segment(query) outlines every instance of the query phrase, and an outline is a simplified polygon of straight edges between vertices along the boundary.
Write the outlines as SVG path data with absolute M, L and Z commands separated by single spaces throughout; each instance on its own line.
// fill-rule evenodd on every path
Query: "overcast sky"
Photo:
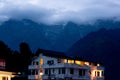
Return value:
M 26 18 L 31 19 L 35 21 L 47 23 L 53 23 L 62 22 L 71 21 L 79 23 L 79 22 L 86 21 L 90 21 L 98 19 L 109 18 L 118 18 L 119 20 L 120 14 L 120 0 L 0 0 L 0 21 L 2 21 L 6 20 L 10 18 L 21 19 Z

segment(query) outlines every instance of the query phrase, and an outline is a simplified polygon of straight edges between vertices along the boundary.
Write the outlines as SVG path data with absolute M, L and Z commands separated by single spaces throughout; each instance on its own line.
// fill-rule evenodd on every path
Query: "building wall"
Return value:
M 33 64 L 29 66 L 29 70 L 33 71 L 34 70 L 39 71 L 35 73 L 38 73 L 33 75 L 28 75 L 28 79 L 37 79 L 35 80 L 40 79 L 48 79 L 49 75 L 48 75 L 45 74 L 45 70 L 47 69 L 51 71 L 51 75 L 50 73 L 51 78 L 60 78 L 64 79 L 67 78 L 71 78 L 75 80 L 104 80 L 104 76 L 102 75 L 103 76 L 98 76 L 95 74 L 95 70 L 98 71 L 104 71 L 104 68 L 100 66 L 96 66 L 98 67 L 91 65 L 89 65 L 88 62 L 81 65 L 80 63 L 80 65 L 76 64 L 71 60 L 71 62 L 69 59 L 69 63 L 67 62 L 66 64 L 66 61 L 61 62 L 63 63 L 58 63 L 58 58 L 51 57 L 45 56 L 41 54 L 37 57 L 37 58 L 33 60 L 31 64 Z M 81 69 L 85 70 L 85 74 L 84 76 L 80 76 L 79 73 L 79 69 Z M 71 67 L 74 71 L 74 74 L 70 74 Z M 62 73 L 62 69 L 65 68 L 65 74 Z M 43 59 L 43 63 L 42 64 L 41 59 Z M 40 76 L 40 73 L 44 73 L 42 74 Z M 54 72 L 53 74 L 53 70 L 54 68 Z M 49 72 L 47 73 L 49 74 Z
M 0 71 L 0 80 L 11 80 L 12 77 L 14 77 L 14 75 L 11 75 L 14 73 L 5 71 Z

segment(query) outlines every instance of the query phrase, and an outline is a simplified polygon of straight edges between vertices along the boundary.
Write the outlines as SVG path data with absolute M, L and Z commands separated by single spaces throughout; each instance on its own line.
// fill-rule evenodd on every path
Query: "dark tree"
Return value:
M 6 59 L 9 58 L 11 51 L 9 47 L 8 49 L 8 47 L 4 42 L 0 41 L 0 58 Z
M 30 64 L 32 57 L 33 54 L 32 53 L 28 44 L 24 42 L 23 41 L 20 45 L 20 49 L 21 61 L 23 69 L 23 70 L 26 74 L 28 72 L 27 68 L 28 70 L 28 65 Z
M 20 45 L 20 53 L 22 57 L 26 63 L 27 64 L 29 64 L 32 57 L 32 53 L 30 48 L 28 44 L 24 42 L 23 41 Z
M 5 59 L 6 61 L 6 69 L 10 69 L 9 70 L 11 69 L 11 64 L 12 66 L 11 62 L 12 54 L 11 56 L 12 52 L 10 49 L 11 48 L 7 48 L 9 47 L 2 41 L 0 41 L 0 59 Z
M 11 62 L 12 66 L 12 71 L 18 72 L 22 70 L 23 66 L 22 68 L 22 64 L 21 59 L 22 61 L 20 53 L 18 51 L 14 51 L 12 55 L 12 64 Z

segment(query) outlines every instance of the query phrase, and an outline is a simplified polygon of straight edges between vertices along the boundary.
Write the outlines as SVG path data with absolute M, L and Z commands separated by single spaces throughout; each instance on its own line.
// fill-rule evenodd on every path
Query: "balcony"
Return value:
M 40 66 L 38 65 L 29 65 L 28 69 L 39 69 Z
M 53 64 L 51 65 L 45 64 L 41 67 L 46 68 L 55 68 L 64 67 L 64 63 L 59 63 L 57 64 Z
M 100 66 L 97 66 L 96 69 L 99 70 L 104 70 L 104 67 Z
M 52 74 L 50 75 L 51 79 L 54 78 L 60 78 L 65 79 L 66 78 L 79 79 L 90 80 L 90 76 L 79 76 L 68 74 Z M 49 79 L 47 78 L 50 76 L 46 75 L 41 76 L 45 79 Z
M 105 80 L 104 77 L 94 77 L 94 80 Z
M 48 64 L 41 66 L 44 68 L 60 68 L 64 67 L 69 68 L 79 68 L 86 69 L 90 69 L 90 67 L 86 65 L 82 66 L 75 64 L 63 63 L 57 63 L 59 64 L 55 64 L 49 65 Z
M 37 75 L 28 75 L 28 79 L 39 79 L 39 76 Z

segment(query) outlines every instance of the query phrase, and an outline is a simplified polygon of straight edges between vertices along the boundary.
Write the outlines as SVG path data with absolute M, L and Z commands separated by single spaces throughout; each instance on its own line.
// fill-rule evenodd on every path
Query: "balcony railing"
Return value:
M 62 79 L 67 78 L 80 79 L 90 80 L 90 76 L 79 76 L 68 74 L 58 74 L 60 75 L 56 74 L 52 74 L 51 73 L 50 78 L 64 78 Z M 46 79 L 46 78 L 50 77 L 47 75 L 43 75 L 42 77 Z
M 28 79 L 38 79 L 40 77 L 37 75 L 28 75 Z
M 86 65 L 82 66 L 75 64 L 63 63 L 59 63 L 57 64 L 53 64 L 51 65 L 45 64 L 41 67 L 46 68 L 59 68 L 63 67 L 72 68 L 80 68 L 89 69 L 90 67 Z
M 28 69 L 39 69 L 41 67 L 38 65 L 29 65 Z

